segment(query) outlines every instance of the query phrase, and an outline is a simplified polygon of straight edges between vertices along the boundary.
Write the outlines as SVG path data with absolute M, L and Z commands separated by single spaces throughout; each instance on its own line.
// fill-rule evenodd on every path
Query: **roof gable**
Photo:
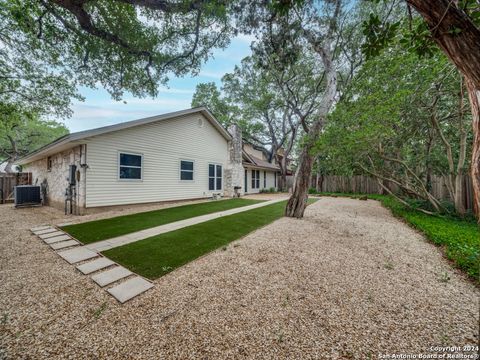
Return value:
M 130 121 L 108 126 L 83 131 L 69 134 L 62 137 L 27 155 L 16 162 L 18 164 L 23 165 L 70 148 L 81 143 L 84 139 L 117 131 L 166 120 L 193 114 L 198 113 L 202 114 L 226 140 L 231 140 L 231 136 L 225 128 L 220 124 L 206 107 L 198 107 L 164 114 L 156 116 Z

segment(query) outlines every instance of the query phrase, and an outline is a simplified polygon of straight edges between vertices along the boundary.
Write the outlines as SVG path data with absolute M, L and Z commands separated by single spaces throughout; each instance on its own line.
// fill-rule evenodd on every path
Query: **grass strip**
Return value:
M 284 215 L 286 200 L 271 205 L 216 219 L 146 239 L 123 246 L 107 250 L 103 254 L 134 272 L 152 280 L 162 276 L 187 263 L 246 235 L 251 232 L 280 218 Z
M 194 217 L 241 207 L 255 204 L 263 201 L 247 199 L 228 199 L 230 200 L 212 201 L 201 203 L 178 206 L 151 211 L 138 213 L 99 220 L 72 225 L 62 227 L 62 230 L 68 233 L 83 243 L 87 244 L 119 236 L 138 231 Z

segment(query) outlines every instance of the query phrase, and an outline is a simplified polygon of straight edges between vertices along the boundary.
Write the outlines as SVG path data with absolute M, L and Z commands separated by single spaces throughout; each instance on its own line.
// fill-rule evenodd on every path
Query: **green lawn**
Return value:
M 170 223 L 198 216 L 231 209 L 255 204 L 261 202 L 260 200 L 240 199 L 228 199 L 230 200 L 212 201 L 201 203 L 178 206 L 152 211 L 139 213 L 100 220 L 62 227 L 62 229 L 85 244 L 91 243 L 106 239 L 115 237 L 145 229 Z
M 446 257 L 454 262 L 457 267 L 461 269 L 478 282 L 480 282 L 479 276 L 480 258 L 480 229 L 474 219 L 470 218 L 463 219 L 452 216 L 433 216 L 408 208 L 392 197 L 383 195 L 367 194 L 368 198 L 380 201 L 385 207 L 390 209 L 394 215 L 405 220 L 411 226 L 424 233 L 429 240 L 438 245 L 443 247 Z M 330 195 L 354 197 L 364 196 L 366 195 L 354 194 L 335 193 L 333 194 L 319 194 L 322 195 Z
M 135 272 L 149 279 L 155 279 L 203 255 L 244 236 L 258 228 L 266 225 L 283 216 L 286 201 L 216 219 L 153 237 L 103 252 L 104 255 Z

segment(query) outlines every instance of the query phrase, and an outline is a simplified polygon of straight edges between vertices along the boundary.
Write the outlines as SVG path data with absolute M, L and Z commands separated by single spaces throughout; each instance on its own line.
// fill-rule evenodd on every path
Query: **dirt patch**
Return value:
M 325 197 L 308 207 L 304 220 L 283 218 L 222 249 L 201 258 L 155 281 L 155 289 L 121 306 L 104 291 L 61 259 L 29 232 L 29 228 L 38 224 L 65 221 L 63 213 L 47 208 L 12 210 L 11 206 L 0 206 L 0 337 L 0 348 L 8 358 L 132 358 L 145 359 L 170 358 L 355 359 L 376 359 L 379 353 L 423 353 L 431 345 L 459 346 L 478 343 L 479 299 L 480 291 L 449 265 L 438 249 L 413 230 L 395 218 L 377 202 Z

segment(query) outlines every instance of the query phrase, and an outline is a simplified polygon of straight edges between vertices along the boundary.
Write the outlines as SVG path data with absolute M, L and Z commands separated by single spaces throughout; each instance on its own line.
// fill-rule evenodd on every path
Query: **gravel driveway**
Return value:
M 429 346 L 478 344 L 479 290 L 443 258 L 440 251 L 374 201 L 362 201 L 344 198 L 322 198 L 307 209 L 305 218 L 301 220 L 283 218 L 220 250 L 203 257 L 157 280 L 152 290 L 122 306 L 28 232 L 30 227 L 47 222 L 54 223 L 64 218 L 60 212 L 47 208 L 13 210 L 11 206 L 0 205 L 0 357 L 29 359 L 82 358 L 101 358 L 168 359 L 172 358 L 219 359 L 227 358 L 268 359 L 376 359 L 380 353 L 426 353 Z

